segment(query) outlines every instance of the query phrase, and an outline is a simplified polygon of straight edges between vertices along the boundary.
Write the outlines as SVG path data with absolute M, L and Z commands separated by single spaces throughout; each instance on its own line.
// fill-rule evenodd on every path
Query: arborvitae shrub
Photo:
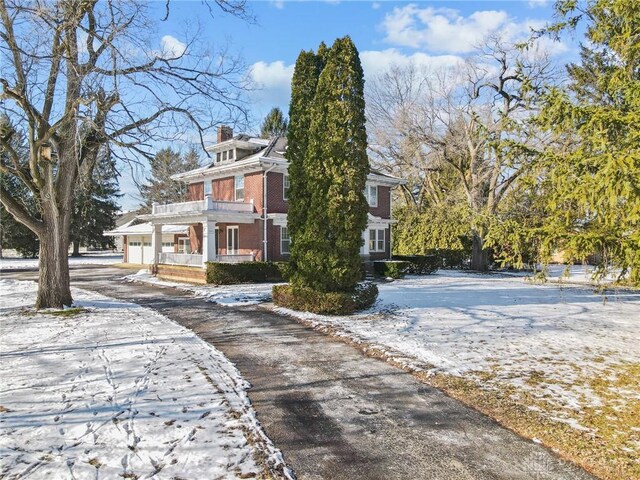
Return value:
M 370 307 L 375 303 L 378 293 L 377 285 L 366 282 L 356 285 L 354 292 L 322 292 L 306 287 L 288 285 L 276 285 L 273 289 L 273 300 L 276 305 L 295 310 L 330 315 L 347 315 Z

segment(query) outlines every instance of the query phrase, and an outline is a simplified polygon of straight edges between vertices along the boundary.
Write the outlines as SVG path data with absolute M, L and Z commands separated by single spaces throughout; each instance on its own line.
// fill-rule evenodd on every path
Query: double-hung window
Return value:
M 238 201 L 243 201 L 244 199 L 244 175 L 236 175 L 234 178 L 235 200 Z
M 378 187 L 374 185 L 367 185 L 365 192 L 366 197 L 370 207 L 377 207 L 378 205 Z
M 280 229 L 281 249 L 281 253 L 284 254 L 289 254 L 290 252 L 290 238 L 288 232 L 288 228 L 281 225 Z
M 288 199 L 289 188 L 290 188 L 289 176 L 285 174 L 284 176 L 283 174 L 283 199 L 286 200 Z
M 385 229 L 369 229 L 369 252 L 385 252 Z

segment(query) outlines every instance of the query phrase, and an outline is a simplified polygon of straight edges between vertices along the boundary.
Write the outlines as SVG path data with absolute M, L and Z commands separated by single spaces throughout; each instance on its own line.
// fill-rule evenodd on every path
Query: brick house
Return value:
M 175 180 L 187 183 L 188 202 L 154 205 L 151 214 L 141 216 L 151 227 L 150 240 L 154 263 L 161 265 L 173 265 L 204 266 L 207 261 L 235 262 L 261 260 L 289 260 L 289 237 L 287 229 L 288 191 L 287 161 L 284 156 L 287 142 L 283 136 L 269 140 L 251 137 L 243 134 L 233 136 L 231 128 L 224 126 L 218 129 L 217 143 L 207 148 L 213 159 L 211 165 L 173 176 Z M 405 181 L 372 170 L 368 177 L 366 193 L 370 206 L 368 227 L 363 233 L 364 243 L 361 252 L 364 258 L 371 260 L 389 258 L 391 250 L 391 189 Z M 176 226 L 182 226 L 186 233 L 176 234 L 173 250 L 167 246 L 166 229 L 174 234 Z M 139 257 L 127 249 L 137 246 L 125 241 L 125 254 L 128 258 Z

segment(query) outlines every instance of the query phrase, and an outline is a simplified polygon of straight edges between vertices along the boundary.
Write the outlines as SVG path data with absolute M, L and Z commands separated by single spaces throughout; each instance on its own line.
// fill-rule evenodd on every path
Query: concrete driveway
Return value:
M 593 478 L 582 470 L 560 459 L 548 450 L 501 427 L 495 421 L 423 384 L 410 375 L 379 360 L 367 357 L 355 348 L 305 327 L 293 320 L 258 307 L 221 307 L 171 289 L 119 281 L 126 272 L 111 268 L 77 268 L 72 271 L 73 285 L 154 309 L 197 333 L 224 353 L 252 385 L 248 393 L 265 431 L 278 447 L 300 479 L 582 479 Z M 33 273 L 15 273 L 2 276 L 16 278 L 33 278 Z

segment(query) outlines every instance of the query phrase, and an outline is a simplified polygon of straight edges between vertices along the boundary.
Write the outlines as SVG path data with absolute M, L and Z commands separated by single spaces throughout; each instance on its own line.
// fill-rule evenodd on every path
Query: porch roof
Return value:
M 127 224 L 110 231 L 104 232 L 104 236 L 143 235 L 152 235 L 152 225 L 149 221 L 145 223 L 140 223 L 135 225 Z M 166 225 L 163 229 L 163 233 L 172 234 L 170 233 L 181 234 L 188 233 L 184 225 Z

